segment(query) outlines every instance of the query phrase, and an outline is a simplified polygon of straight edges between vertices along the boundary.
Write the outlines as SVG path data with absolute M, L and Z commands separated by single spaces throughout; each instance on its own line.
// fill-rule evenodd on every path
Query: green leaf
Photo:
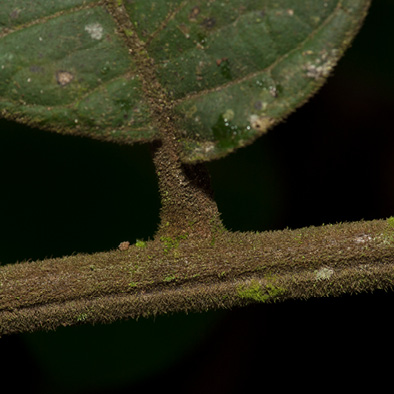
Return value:
M 182 148 L 184 162 L 203 161 L 219 157 L 251 142 L 305 102 L 323 83 L 359 28 L 368 8 L 370 0 L 302 0 L 223 0 L 219 1 L 73 0 L 3 0 L 0 4 L 0 112 L 5 117 L 50 130 L 107 140 L 131 143 L 139 141 L 145 142 L 160 138 L 160 111 L 167 113 Z

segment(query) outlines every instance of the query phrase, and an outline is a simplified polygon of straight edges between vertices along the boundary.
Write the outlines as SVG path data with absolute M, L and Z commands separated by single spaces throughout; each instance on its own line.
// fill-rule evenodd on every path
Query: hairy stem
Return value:
M 213 199 L 213 195 L 210 186 L 209 175 L 203 164 L 189 165 L 182 165 L 180 162 L 176 144 L 172 143 L 171 136 L 169 136 L 153 147 L 153 156 L 158 176 L 162 204 L 161 211 L 161 223 L 156 237 L 164 236 L 181 237 L 214 237 L 215 233 L 224 229 L 221 223 L 216 203 Z
M 70 325 L 84 323 L 109 322 L 119 319 L 140 317 L 179 311 L 203 311 L 216 308 L 226 308 L 245 305 L 252 302 L 268 302 L 281 301 L 291 298 L 304 299 L 312 297 L 337 296 L 343 294 L 394 288 L 394 219 L 390 219 L 260 233 L 221 233 L 214 241 L 206 239 L 190 239 L 164 244 L 154 240 L 142 246 L 135 245 L 126 251 L 115 251 L 90 255 L 79 255 L 0 267 L 0 335 L 42 329 L 54 329 L 60 325 Z

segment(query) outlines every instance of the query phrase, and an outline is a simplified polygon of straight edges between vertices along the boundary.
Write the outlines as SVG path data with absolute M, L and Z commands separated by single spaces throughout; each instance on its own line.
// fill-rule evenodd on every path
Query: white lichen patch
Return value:
M 101 24 L 99 23 L 93 23 L 85 26 L 85 31 L 89 34 L 92 39 L 98 40 L 102 39 L 104 30 Z
M 208 142 L 203 142 L 199 144 L 199 146 L 194 148 L 193 150 L 193 154 L 196 158 L 202 156 L 200 157 L 204 157 L 206 155 L 211 153 L 215 148 L 215 143 L 210 141 L 206 141 Z
M 269 86 L 269 92 L 271 96 L 276 98 L 278 96 L 278 92 L 276 86 Z
M 313 61 L 308 62 L 304 67 L 307 77 L 317 80 L 321 78 L 325 78 L 328 77 L 336 63 L 338 56 L 338 50 L 333 48 L 330 52 L 324 51 L 318 58 Z
M 318 270 L 314 271 L 315 277 L 315 279 L 319 281 L 322 280 L 326 280 L 330 278 L 334 273 L 334 271 L 332 268 L 324 267 Z
M 326 63 L 318 64 L 310 62 L 305 66 L 305 68 L 307 77 L 317 80 L 321 78 L 325 78 L 328 77 L 335 64 L 336 63 L 332 60 L 330 59 L 325 62 Z
M 201 149 L 204 153 L 208 153 L 212 151 L 213 149 L 214 151 L 215 145 L 213 142 L 204 142 L 206 143 L 202 143 L 201 148 Z
M 274 122 L 274 119 L 269 117 L 256 115 L 257 114 L 251 114 L 249 118 L 250 126 L 253 129 L 263 133 L 267 132 L 270 126 L 272 126 Z
M 363 235 L 356 237 L 355 240 L 356 243 L 364 243 L 368 242 L 372 240 L 372 237 L 366 234 L 363 234 Z
M 73 74 L 67 71 L 57 71 L 56 74 L 56 79 L 59 85 L 64 86 L 70 83 L 74 78 Z

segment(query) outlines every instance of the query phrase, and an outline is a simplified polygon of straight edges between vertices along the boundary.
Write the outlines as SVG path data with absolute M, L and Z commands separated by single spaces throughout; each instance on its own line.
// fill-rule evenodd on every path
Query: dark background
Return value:
M 31 393 L 136 393 L 160 389 L 183 393 L 243 393 L 251 390 L 262 391 L 274 386 L 278 389 L 349 389 L 390 387 L 394 326 L 391 316 L 394 303 L 393 293 L 376 292 L 372 294 L 254 306 L 239 309 L 198 314 L 166 316 L 104 325 L 61 328 L 54 332 L 7 336 L 0 339 L 1 385 L 11 384 L 12 392 L 27 388 Z M 328 82 L 313 99 L 284 122 L 252 145 L 209 165 L 214 191 L 225 225 L 232 230 L 271 230 L 356 220 L 385 218 L 394 214 L 394 169 L 392 113 L 394 100 L 393 0 L 375 0 L 364 27 Z M 0 260 L 2 264 L 60 256 L 73 253 L 105 251 L 114 248 L 123 240 L 148 239 L 153 236 L 158 222 L 159 201 L 155 175 L 147 145 L 128 147 L 48 133 L 2 120 L 0 126 Z

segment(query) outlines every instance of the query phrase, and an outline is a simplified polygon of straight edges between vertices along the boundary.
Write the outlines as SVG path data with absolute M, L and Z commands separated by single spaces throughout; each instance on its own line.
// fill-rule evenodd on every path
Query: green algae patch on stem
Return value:
M 386 225 L 384 230 L 381 235 L 381 238 L 385 244 L 390 245 L 390 244 L 394 244 L 394 217 L 392 216 L 386 219 Z
M 145 248 L 147 244 L 145 241 L 137 239 L 135 245 L 136 247 L 141 248 Z
M 188 238 L 188 234 L 184 234 L 176 237 L 170 237 L 162 236 L 161 235 L 160 240 L 164 245 L 164 252 L 167 253 L 171 250 L 176 249 L 178 248 L 181 240 L 184 240 Z
M 394 217 L 392 216 L 387 219 L 387 223 L 394 231 Z
M 273 283 L 269 283 L 265 285 L 261 284 L 259 280 L 253 278 L 248 284 L 242 285 L 238 287 L 237 291 L 240 298 L 249 300 L 263 303 L 270 302 L 274 302 L 278 298 L 286 293 L 286 289 L 275 285 Z

